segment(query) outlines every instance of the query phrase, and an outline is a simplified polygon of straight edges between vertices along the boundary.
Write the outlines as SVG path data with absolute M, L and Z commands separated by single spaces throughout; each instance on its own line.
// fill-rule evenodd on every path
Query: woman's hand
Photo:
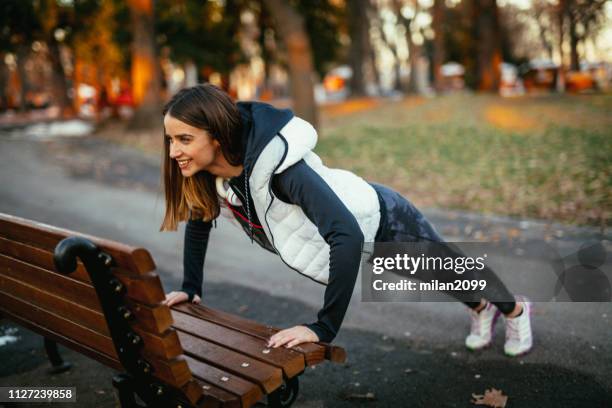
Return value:
M 296 326 L 291 328 L 282 330 L 271 336 L 266 347 L 271 347 L 276 348 L 284 345 L 288 348 L 290 348 L 306 342 L 318 342 L 319 340 L 318 336 L 311 330 L 305 326 Z
M 161 303 L 170 307 L 170 306 L 188 301 L 188 293 L 181 291 L 172 291 L 166 295 L 165 300 Z M 201 304 L 201 298 L 196 294 L 193 298 L 192 303 L 197 304 Z

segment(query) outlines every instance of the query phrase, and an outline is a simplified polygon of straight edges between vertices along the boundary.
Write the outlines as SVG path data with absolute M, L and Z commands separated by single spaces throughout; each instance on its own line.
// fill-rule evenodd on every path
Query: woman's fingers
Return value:
M 171 306 L 188 300 L 188 296 L 187 293 L 180 291 L 174 291 L 167 294 L 165 300 L 161 303 L 165 304 L 170 307 Z
M 288 342 L 286 347 L 289 348 L 291 348 L 300 344 L 307 341 L 307 340 L 298 339 L 294 339 L 289 342 Z
M 293 328 L 282 330 L 269 338 L 268 347 L 278 348 L 285 345 L 289 348 L 307 342 L 314 342 L 319 341 L 318 336 L 310 329 L 304 326 L 295 326 Z

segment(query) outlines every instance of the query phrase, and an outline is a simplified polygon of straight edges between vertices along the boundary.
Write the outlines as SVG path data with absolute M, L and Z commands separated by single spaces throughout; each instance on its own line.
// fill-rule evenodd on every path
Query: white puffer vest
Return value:
M 377 194 L 371 185 L 361 178 L 348 171 L 328 168 L 312 150 L 317 142 L 317 131 L 306 121 L 294 116 L 264 148 L 255 163 L 249 176 L 249 189 L 258 215 L 267 236 L 285 263 L 299 272 L 321 283 L 327 284 L 329 277 L 329 263 L 330 247 L 319 233 L 317 228 L 306 216 L 300 206 L 288 204 L 273 196 L 270 182 L 273 174 L 278 174 L 302 159 L 316 172 L 320 175 L 354 216 L 360 227 L 366 242 L 373 242 L 380 222 L 380 208 Z

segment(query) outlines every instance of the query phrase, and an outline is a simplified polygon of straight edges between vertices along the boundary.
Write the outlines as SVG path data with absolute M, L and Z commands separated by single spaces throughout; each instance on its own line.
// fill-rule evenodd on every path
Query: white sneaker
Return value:
M 465 344 L 468 349 L 475 350 L 483 349 L 491 344 L 493 336 L 493 332 L 495 324 L 500 315 L 500 311 L 492 304 L 489 301 L 486 306 L 479 312 L 475 312 L 474 310 L 470 310 L 471 325 L 470 334 L 466 337 Z
M 513 318 L 506 318 L 506 339 L 504 347 L 505 354 L 513 357 L 525 354 L 532 348 L 533 342 L 533 338 L 530 317 L 532 310 L 532 304 L 526 297 L 517 297 L 517 302 L 521 304 L 523 308 L 522 314 L 520 316 Z

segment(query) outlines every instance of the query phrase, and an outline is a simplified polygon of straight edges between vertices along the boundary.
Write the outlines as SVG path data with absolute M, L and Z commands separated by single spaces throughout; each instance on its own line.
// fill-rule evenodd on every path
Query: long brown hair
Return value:
M 221 152 L 230 164 L 236 166 L 242 163 L 244 154 L 242 150 L 240 113 L 234 101 L 222 90 L 210 84 L 201 84 L 189 88 L 185 88 L 176 93 L 164 107 L 163 114 L 167 114 L 189 125 L 206 131 L 220 143 Z M 164 140 L 162 177 L 166 201 L 165 216 L 159 231 L 170 230 L 177 230 L 178 222 L 188 220 L 191 209 L 191 219 L 202 219 L 208 221 L 214 219 L 219 215 L 220 207 L 215 185 L 215 176 L 206 171 L 201 171 L 190 177 L 183 177 L 176 161 L 169 158 L 170 146 L 164 132 Z

